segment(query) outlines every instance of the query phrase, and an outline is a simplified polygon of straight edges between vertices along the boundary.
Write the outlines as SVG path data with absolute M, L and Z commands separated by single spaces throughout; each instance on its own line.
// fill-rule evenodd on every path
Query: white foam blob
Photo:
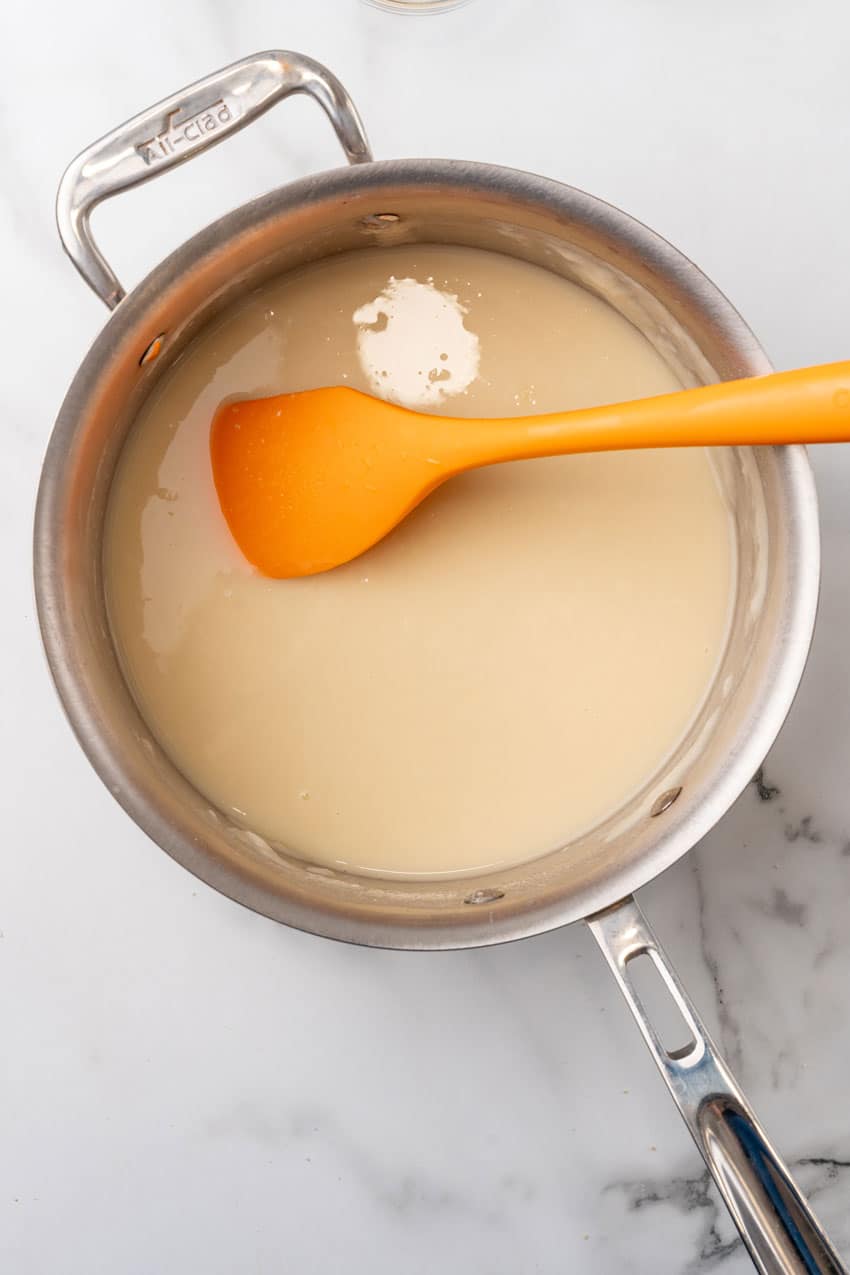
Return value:
M 412 278 L 397 279 L 392 275 L 381 294 L 355 311 L 352 317 L 358 327 L 357 342 L 360 361 L 372 389 L 382 397 L 412 407 L 428 406 L 466 390 L 478 375 L 480 358 L 479 337 L 464 326 L 465 309 L 455 294 L 439 290 L 430 282 L 422 283 Z

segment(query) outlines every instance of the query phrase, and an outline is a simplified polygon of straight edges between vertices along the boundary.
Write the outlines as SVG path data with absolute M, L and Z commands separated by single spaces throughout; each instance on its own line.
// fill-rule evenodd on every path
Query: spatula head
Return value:
M 439 455 L 440 436 L 446 437 L 446 418 L 426 416 L 342 386 L 258 399 L 232 401 L 220 407 L 211 427 L 210 446 L 214 482 L 225 519 L 244 556 L 264 574 L 276 578 L 303 576 L 322 572 L 357 557 L 382 538 L 455 469 Z

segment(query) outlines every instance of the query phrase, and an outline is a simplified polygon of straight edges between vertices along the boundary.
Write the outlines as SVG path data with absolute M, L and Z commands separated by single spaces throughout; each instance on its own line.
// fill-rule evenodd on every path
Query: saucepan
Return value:
M 738 558 L 736 597 L 725 653 L 705 705 L 679 748 L 621 811 L 580 839 L 526 865 L 452 880 L 383 880 L 322 868 L 232 822 L 181 775 L 143 721 L 118 664 L 104 605 L 101 559 L 104 510 L 117 457 L 141 405 L 200 328 L 264 281 L 302 263 L 357 248 L 425 241 L 479 246 L 527 260 L 577 282 L 615 307 L 644 333 L 685 385 L 766 373 L 770 363 L 742 319 L 706 277 L 673 247 L 618 209 L 566 185 L 512 169 L 452 160 L 373 161 L 359 116 L 343 87 L 327 69 L 298 53 L 269 51 L 236 63 L 163 101 L 100 139 L 72 161 L 59 186 L 58 223 L 63 244 L 83 277 L 113 313 L 87 354 L 64 400 L 44 461 L 35 520 L 35 580 L 39 618 L 50 667 L 75 734 L 97 771 L 130 816 L 169 854 L 213 887 L 270 918 L 327 937 L 375 946 L 429 950 L 491 944 L 530 936 L 582 918 L 587 921 L 760 1272 L 842 1272 L 843 1266 L 719 1054 L 632 894 L 684 854 L 712 827 L 749 782 L 781 726 L 801 678 L 814 623 L 820 575 L 816 495 L 806 453 L 799 447 L 730 450 L 722 479 L 736 527 Z M 350 165 L 293 182 L 234 210 L 179 247 L 127 296 L 91 237 L 90 214 L 99 202 L 181 163 L 227 137 L 292 93 L 308 93 L 324 108 Z M 669 1052 L 639 995 L 634 975 L 636 957 L 650 958 L 687 1025 L 688 1044 Z

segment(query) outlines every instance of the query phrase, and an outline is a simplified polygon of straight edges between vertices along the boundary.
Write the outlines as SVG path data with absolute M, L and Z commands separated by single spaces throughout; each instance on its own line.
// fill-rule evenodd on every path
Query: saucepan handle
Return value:
M 96 245 L 90 230 L 90 214 L 98 203 L 182 163 L 238 131 L 282 99 L 294 93 L 309 93 L 324 107 L 350 164 L 368 162 L 372 158 L 366 135 L 355 106 L 337 78 L 323 65 L 299 53 L 272 50 L 241 60 L 185 88 L 124 123 L 80 153 L 63 174 L 57 197 L 57 222 L 62 244 L 82 277 L 111 310 L 115 308 L 126 293 Z
M 631 898 L 588 919 L 588 923 L 630 1007 L 645 1040 L 733 1218 L 757 1270 L 768 1275 L 847 1275 L 847 1270 L 755 1116 L 728 1067 L 724 1063 L 661 946 L 635 900 Z M 643 954 L 651 959 L 690 1030 L 691 1041 L 682 1048 L 668 1053 L 635 987 L 629 962 Z

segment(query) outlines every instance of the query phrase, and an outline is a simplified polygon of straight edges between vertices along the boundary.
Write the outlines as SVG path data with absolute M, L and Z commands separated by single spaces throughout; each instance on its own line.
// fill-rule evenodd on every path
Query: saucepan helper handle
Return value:
M 732 1216 L 757 1270 L 764 1275 L 848 1275 L 846 1268 L 765 1133 L 698 1016 L 695 1009 L 635 899 L 628 899 L 587 919 L 588 923 L 629 1005 L 644 1038 Z M 641 954 L 650 957 L 689 1028 L 692 1039 L 684 1048 L 668 1053 L 636 990 L 628 965 Z
M 56 209 L 58 229 L 64 247 L 82 277 L 111 310 L 115 308 L 126 293 L 94 242 L 89 225 L 92 210 L 102 201 L 190 159 L 246 126 L 282 99 L 294 93 L 309 93 L 324 107 L 350 164 L 368 162 L 372 158 L 366 135 L 355 106 L 337 78 L 321 64 L 298 53 L 273 50 L 243 59 L 185 88 L 119 126 L 79 154 L 66 169 L 59 186 Z

